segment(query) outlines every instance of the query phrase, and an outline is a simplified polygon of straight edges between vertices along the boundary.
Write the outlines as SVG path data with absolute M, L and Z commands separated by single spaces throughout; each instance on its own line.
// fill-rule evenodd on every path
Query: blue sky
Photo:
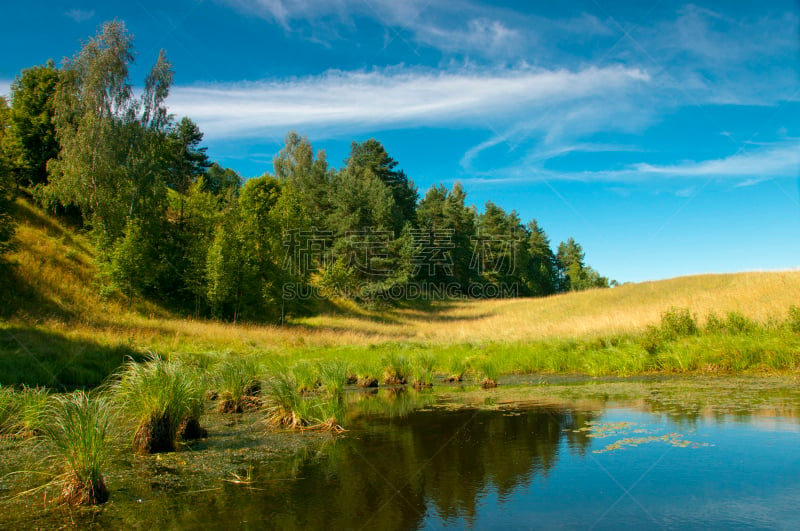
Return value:
M 273 170 L 271 162 L 289 129 L 305 135 L 339 167 L 352 141 L 377 137 L 423 192 L 433 184 L 461 182 L 478 208 L 490 199 L 526 219 L 537 218 L 555 244 L 573 235 L 584 247 L 589 264 L 618 281 L 637 281 L 697 273 L 800 267 L 800 45 L 800 7 L 797 2 L 699 2 L 591 0 L 587 2 L 481 2 L 438 0 L 232 0 L 160 2 L 135 0 L 123 6 L 105 2 L 12 2 L 0 22 L 0 93 L 22 68 L 73 54 L 103 21 L 119 17 L 136 37 L 137 60 L 133 80 L 140 81 L 162 47 L 174 65 L 177 80 L 169 101 L 173 114 L 191 116 L 205 133 L 211 157 L 249 177 Z

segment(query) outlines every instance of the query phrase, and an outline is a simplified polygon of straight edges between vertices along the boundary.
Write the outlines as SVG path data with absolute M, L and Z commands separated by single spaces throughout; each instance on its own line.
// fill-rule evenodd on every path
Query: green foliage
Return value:
M 693 336 L 698 334 L 699 330 L 696 319 L 690 312 L 688 308 L 680 308 L 672 307 L 661 314 L 660 332 L 663 338 L 667 340 L 672 340 L 681 337 Z
M 15 393 L 12 388 L 4 387 L 0 387 L 0 435 L 8 434 L 13 432 L 16 425 L 18 412 L 20 407 Z
M 78 54 L 65 63 L 54 97 L 54 117 L 56 136 L 61 148 L 58 158 L 50 160 L 47 166 L 50 176 L 48 184 L 40 189 L 40 197 L 49 204 L 74 205 L 80 208 L 86 222 L 97 230 L 109 244 L 122 234 L 129 218 L 152 220 L 163 217 L 169 164 L 169 151 L 166 136 L 170 123 L 165 103 L 173 77 L 171 67 L 162 52 L 146 79 L 144 94 L 136 99 L 128 79 L 129 66 L 133 60 L 133 39 L 121 22 L 114 21 L 104 24 L 101 32 L 85 44 Z
M 322 362 L 318 364 L 319 378 L 322 390 L 330 397 L 340 397 L 346 385 L 349 373 L 349 367 L 346 362 L 338 360 L 329 360 L 331 361 Z
M 130 219 L 127 224 L 124 236 L 118 239 L 113 245 L 110 255 L 110 262 L 105 266 L 107 273 L 115 286 L 121 289 L 130 297 L 136 294 L 140 294 L 153 286 L 157 274 L 154 254 L 152 245 L 147 237 L 141 222 L 137 220 Z
M 383 381 L 387 384 L 394 384 L 405 383 L 411 372 L 411 362 L 402 354 L 395 352 L 390 352 L 389 354 L 382 357 L 380 362 L 383 366 Z
M 59 146 L 56 137 L 54 118 L 55 111 L 54 98 L 59 81 L 59 72 L 52 60 L 45 65 L 24 69 L 11 85 L 12 108 L 11 117 L 12 126 L 11 131 L 17 146 L 15 164 L 19 183 L 27 186 L 47 183 L 47 162 L 58 155 Z
M 50 394 L 47 388 L 41 387 L 29 387 L 25 386 L 20 392 L 16 393 L 16 400 L 18 404 L 16 427 L 16 431 L 29 435 L 33 435 L 40 434 L 46 423 L 44 415 L 47 407 Z
M 0 95 L 0 266 L 3 266 L 3 255 L 11 249 L 11 243 L 15 230 L 15 223 L 11 215 L 14 196 L 14 180 L 12 159 L 13 155 L 13 139 L 10 127 L 10 113 L 5 99 Z
M 471 361 L 470 365 L 476 372 L 476 378 L 480 381 L 485 379 L 490 380 L 496 383 L 499 377 L 500 371 L 496 360 L 489 356 L 481 356 Z

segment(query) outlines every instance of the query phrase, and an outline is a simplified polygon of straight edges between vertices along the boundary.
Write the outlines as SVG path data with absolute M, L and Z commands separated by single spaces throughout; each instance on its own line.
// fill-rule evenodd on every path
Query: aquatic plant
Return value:
M 14 431 L 16 423 L 16 418 L 19 409 L 19 405 L 14 392 L 11 388 L 0 387 L 0 435 L 10 434 Z
M 407 384 L 407 376 L 410 371 L 410 365 L 409 361 L 406 357 L 398 353 L 392 352 L 380 359 L 383 366 L 383 380 L 385 384 L 390 385 Z
M 336 360 L 331 360 L 319 363 L 318 368 L 321 388 L 329 397 L 339 397 L 347 384 L 349 369 L 347 362 Z
M 126 363 L 117 380 L 111 384 L 114 397 L 128 418 L 134 422 L 135 426 L 132 446 L 135 452 L 148 454 L 174 451 L 176 447 L 178 429 L 181 423 L 197 412 L 197 402 L 202 401 L 203 391 L 189 368 L 179 362 L 167 362 L 154 355 L 148 361 L 141 363 L 130 361 Z
M 17 402 L 16 421 L 15 431 L 26 436 L 34 436 L 40 434 L 43 426 L 43 417 L 50 395 L 48 389 L 41 387 L 25 387 L 19 392 L 15 393 L 15 401 Z
M 58 501 L 74 505 L 93 505 L 105 503 L 109 496 L 102 472 L 107 462 L 111 444 L 111 432 L 113 405 L 104 395 L 91 397 L 81 390 L 73 393 L 53 396 L 44 412 L 43 435 L 55 445 L 57 457 L 62 463 L 65 472 L 58 480 L 62 485 Z
M 423 353 L 412 358 L 411 365 L 411 373 L 413 380 L 413 386 L 416 388 L 427 388 L 433 386 L 433 375 L 436 362 L 436 358 L 429 353 Z
M 466 373 L 470 366 L 470 360 L 461 354 L 452 355 L 448 360 L 447 365 L 448 376 L 444 380 L 444 381 L 453 383 L 462 381 Z
M 308 360 L 300 360 L 292 366 L 290 370 L 294 376 L 299 393 L 310 393 L 316 391 L 321 384 L 320 377 L 319 366 Z
M 301 393 L 298 389 L 296 377 L 290 372 L 275 373 L 269 380 L 265 388 L 265 392 L 268 405 L 266 409 L 267 413 L 266 420 L 268 424 L 292 429 L 307 430 L 342 431 L 341 425 L 346 409 L 340 393 L 326 394 L 322 396 L 308 396 Z M 347 370 L 339 368 L 335 371 L 345 375 Z
M 254 398 L 261 393 L 261 382 L 260 377 L 261 369 L 257 361 L 251 358 L 241 358 L 224 361 L 216 369 L 216 379 L 219 390 L 220 400 L 219 411 L 225 413 L 240 413 L 246 409 L 260 405 L 260 401 Z
M 484 388 L 492 388 L 497 386 L 499 371 L 496 360 L 488 356 L 483 356 L 475 359 L 472 363 L 472 365 L 476 371 L 476 379 L 479 380 L 479 384 Z

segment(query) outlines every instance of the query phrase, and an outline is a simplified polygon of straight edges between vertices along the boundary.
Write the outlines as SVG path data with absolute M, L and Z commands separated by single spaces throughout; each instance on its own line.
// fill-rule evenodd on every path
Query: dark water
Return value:
M 241 472 L 238 481 L 216 481 L 202 489 L 130 489 L 112 493 L 112 505 L 76 526 L 172 529 L 517 529 L 540 528 L 615 529 L 624 528 L 773 528 L 796 529 L 800 526 L 800 425 L 793 411 L 754 409 L 729 412 L 693 410 L 660 412 L 642 400 L 573 407 L 527 403 L 481 406 L 443 407 L 435 397 L 411 396 L 405 397 L 367 397 L 357 404 L 347 433 L 299 454 L 252 463 L 247 477 Z

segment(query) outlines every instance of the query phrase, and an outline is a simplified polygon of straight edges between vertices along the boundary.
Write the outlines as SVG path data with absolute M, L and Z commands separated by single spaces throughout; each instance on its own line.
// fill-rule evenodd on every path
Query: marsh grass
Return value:
M 319 365 L 309 360 L 300 360 L 291 367 L 290 370 L 294 376 L 297 386 L 299 392 L 303 394 L 309 394 L 315 392 L 321 385 Z
M 435 356 L 428 352 L 424 352 L 419 354 L 412 358 L 410 363 L 413 386 L 418 389 L 425 388 L 429 388 L 433 386 L 434 371 L 437 361 Z
M 26 387 L 14 394 L 14 399 L 17 403 L 16 410 L 16 420 L 14 430 L 19 434 L 26 436 L 35 436 L 41 434 L 44 423 L 44 415 L 50 396 L 49 390 L 43 387 Z
M 483 388 L 493 388 L 497 386 L 500 372 L 498 364 L 496 360 L 489 356 L 484 356 L 473 359 L 470 365 L 475 369 L 476 379 Z
M 389 385 L 397 385 L 406 384 L 410 372 L 411 364 L 407 358 L 402 354 L 395 352 L 391 352 L 381 358 L 381 363 L 383 367 L 383 383 Z
M 56 450 L 56 457 L 61 462 L 64 472 L 58 481 L 62 487 L 58 498 L 60 502 L 75 505 L 94 505 L 101 504 L 108 500 L 109 494 L 103 475 L 111 450 L 112 442 L 111 433 L 114 407 L 108 398 L 100 395 L 91 396 L 81 390 L 72 393 L 52 396 L 44 413 L 43 436 L 52 442 Z
M 147 454 L 175 451 L 180 424 L 198 412 L 197 402 L 203 400 L 203 390 L 198 384 L 192 370 L 179 361 L 166 362 L 157 356 L 153 356 L 148 361 L 141 363 L 130 361 L 126 363 L 118 378 L 110 385 L 115 401 L 134 425 L 132 446 L 135 452 Z
M 219 390 L 220 399 L 219 410 L 224 413 L 241 413 L 246 409 L 259 406 L 260 402 L 257 398 L 261 391 L 261 367 L 257 360 L 250 358 L 233 358 L 223 362 L 215 368 L 216 380 Z
M 338 360 L 328 360 L 330 361 L 318 362 L 318 367 L 320 386 L 326 395 L 333 397 L 340 397 L 344 390 L 348 380 L 349 371 L 349 367 L 346 362 Z
M 15 392 L 10 388 L 0 387 L 0 435 L 12 435 L 17 425 L 17 417 L 19 409 L 19 404 Z
M 451 355 L 447 360 L 446 364 L 448 375 L 443 381 L 451 383 L 461 382 L 469 369 L 471 360 L 461 355 L 455 354 L 457 355 Z
M 314 392 L 305 391 L 298 383 L 298 379 L 293 371 L 274 372 L 266 384 L 265 395 L 267 403 L 266 412 L 266 421 L 269 425 L 299 430 L 334 431 L 344 431 L 341 425 L 347 412 L 343 393 L 348 371 L 346 364 L 334 361 L 319 364 L 318 368 L 321 381 L 320 389 Z

